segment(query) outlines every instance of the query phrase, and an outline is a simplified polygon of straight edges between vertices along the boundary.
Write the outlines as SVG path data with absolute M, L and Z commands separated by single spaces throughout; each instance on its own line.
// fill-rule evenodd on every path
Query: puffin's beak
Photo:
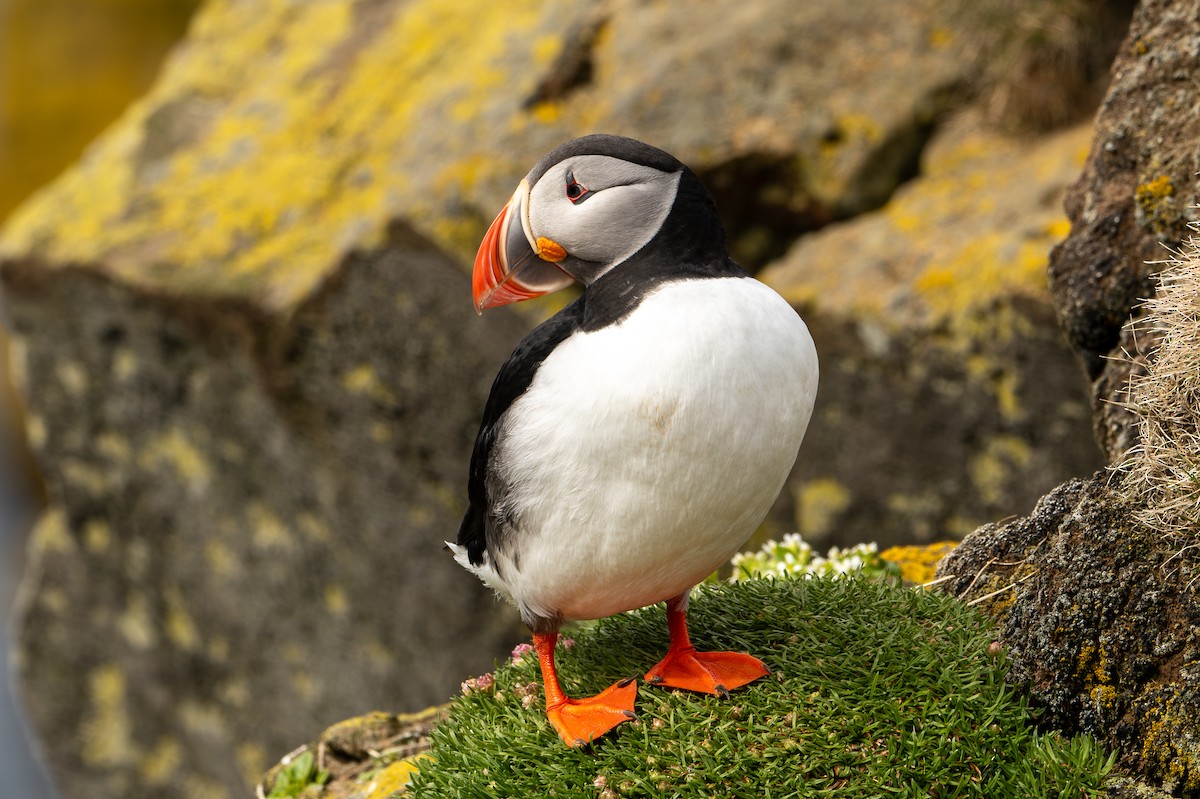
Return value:
M 528 230 L 526 213 L 529 191 L 528 184 L 523 179 L 513 196 L 488 229 L 476 256 L 473 273 L 473 299 L 478 314 L 490 308 L 538 297 L 564 288 L 575 280 L 554 263 L 565 257 L 566 252 L 557 244 L 547 239 L 534 240 Z

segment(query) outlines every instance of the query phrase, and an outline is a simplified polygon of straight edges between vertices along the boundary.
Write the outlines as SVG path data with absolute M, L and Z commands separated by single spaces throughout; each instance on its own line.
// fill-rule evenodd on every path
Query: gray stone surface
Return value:
M 272 317 L 236 301 L 193 301 L 149 295 L 77 266 L 50 272 L 33 263 L 8 263 L 2 272 L 22 387 L 36 402 L 30 421 L 33 443 L 51 484 L 53 502 L 36 529 L 23 592 L 18 669 L 29 711 L 64 796 L 233 796 L 292 744 L 291 730 L 319 729 L 355 708 L 418 708 L 444 699 L 467 673 L 484 670 L 518 635 L 515 619 L 443 551 L 440 542 L 456 532 L 467 453 L 491 377 L 525 323 L 503 313 L 475 319 L 466 276 L 431 245 L 398 227 L 384 248 L 349 256 L 322 290 L 288 317 Z
M 1172 292 L 1160 294 L 1149 312 L 1135 302 L 1153 292 L 1163 244 L 1177 244 L 1186 234 L 1187 206 L 1195 202 L 1195 174 L 1200 165 L 1200 60 L 1200 1 L 1144 0 L 1113 68 L 1114 80 L 1097 119 L 1096 134 L 1084 172 L 1067 196 L 1072 234 L 1053 254 L 1050 273 L 1057 312 L 1092 377 L 1096 434 L 1111 460 L 1124 460 L 1124 469 L 1100 472 L 1088 480 L 1068 481 L 1044 497 L 1029 517 L 984 526 L 967 538 L 938 567 L 947 589 L 997 618 L 1014 682 L 1032 695 L 1046 725 L 1069 732 L 1089 731 L 1114 750 L 1123 771 L 1108 789 L 1113 798 L 1200 796 L 1200 680 L 1200 609 L 1195 588 L 1200 572 L 1195 546 L 1195 502 L 1160 503 L 1156 469 L 1139 467 L 1165 459 L 1194 464 L 1199 456 L 1194 423 L 1177 429 L 1164 421 L 1195 416 L 1195 348 L 1155 349 L 1164 332 L 1181 341 L 1196 340 L 1194 301 L 1200 290 L 1195 264 L 1172 273 Z M 1138 418 L 1178 434 L 1138 441 Z M 1132 398 L 1137 416 L 1120 405 Z M 1130 373 L 1142 375 L 1131 389 Z
M 1085 380 L 1057 325 L 1045 286 L 1046 253 L 1068 228 L 1060 206 L 1064 187 L 1076 176 L 1091 131 L 1084 125 L 1032 140 L 991 131 L 974 115 L 965 115 L 938 131 L 925 153 L 921 176 L 902 188 L 884 208 L 803 238 L 760 276 L 795 303 L 811 326 L 822 361 L 822 383 L 811 426 L 785 498 L 773 516 L 781 529 L 794 524 L 814 545 L 874 540 L 884 545 L 960 538 L 987 520 L 1027 512 L 1040 495 L 1068 477 L 1089 473 L 1100 465 L 1100 454 L 1090 439 Z
M 471 438 L 493 370 L 533 320 L 502 312 L 471 318 L 463 265 L 518 178 L 550 147 L 575 135 L 603 130 L 647 139 L 691 163 L 715 191 L 738 257 L 755 269 L 786 253 L 805 232 L 879 207 L 913 177 L 942 118 L 1005 83 L 986 64 L 1038 49 L 1043 3 L 963 0 L 804 4 L 775 0 L 687 4 L 561 0 L 535 5 L 429 0 L 297 0 L 268 4 L 213 0 L 203 7 L 156 85 L 61 178 L 18 211 L 0 234 L 6 308 L 16 332 L 32 441 L 50 482 L 51 505 L 36 532 L 24 595 L 21 674 L 34 719 L 67 796 L 235 795 L 292 744 L 340 718 L 379 707 L 395 713 L 435 700 L 509 639 L 511 617 L 438 550 L 457 522 Z M 1017 426 L 1070 407 L 1069 381 L 1052 351 L 1023 385 L 1046 388 L 1045 404 L 1029 404 L 995 360 L 1011 350 L 959 348 L 965 337 L 927 359 L 924 339 L 881 332 L 871 312 L 814 319 L 826 346 L 827 415 L 812 447 L 850 476 L 868 469 L 881 479 L 908 468 L 931 434 L 966 437 L 991 423 L 979 456 L 942 471 L 945 479 L 1003 493 L 1025 469 L 1041 476 L 1075 468 L 1069 459 L 1033 463 L 990 413 L 1031 414 Z M 964 530 L 978 520 L 906 489 L 894 490 L 851 528 L 860 538 L 881 538 L 880 514 L 898 515 L 919 540 Z M 772 529 L 830 530 L 851 501 L 835 477 L 790 485 Z M 906 427 L 910 461 L 844 448 L 852 414 L 883 420 L 850 432 Z M 1053 331 L 1035 297 L 1020 339 L 1031 349 L 1052 345 Z M 912 370 L 894 406 L 857 392 L 895 370 Z M 1039 84 L 1061 99 L 1066 85 L 1052 70 Z M 953 384 L 970 376 L 975 405 Z
M 1137 317 L 1139 300 L 1152 295 L 1152 277 L 1169 254 L 1164 247 L 1177 247 L 1187 234 L 1187 220 L 1194 218 L 1200 157 L 1196 83 L 1200 78 L 1200 34 L 1197 5 L 1189 0 L 1151 0 L 1139 4 L 1128 35 L 1113 66 L 1113 82 L 1095 122 L 1095 138 L 1084 171 L 1068 193 L 1065 204 L 1073 226 L 1070 235 L 1053 253 L 1050 266 L 1051 285 L 1060 320 L 1091 376 L 1096 436 L 1110 460 L 1118 460 L 1136 441 L 1131 418 L 1120 404 L 1129 375 L 1140 367 L 1141 356 L 1153 346 L 1153 336 L 1137 336 L 1132 329 L 1124 329 L 1132 314 Z

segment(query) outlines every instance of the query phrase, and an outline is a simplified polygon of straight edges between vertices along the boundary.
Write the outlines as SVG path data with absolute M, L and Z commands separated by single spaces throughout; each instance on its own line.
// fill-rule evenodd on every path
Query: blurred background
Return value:
M 149 86 L 171 46 L 182 36 L 199 0 L 0 0 L 0 224 L 21 201 L 78 159 L 87 144 Z M 0 774 L 6 775 L 0 795 L 14 799 L 47 799 L 54 795 L 42 765 L 35 760 L 13 693 L 9 659 L 11 615 L 28 534 L 44 500 L 41 476 L 34 465 L 25 440 L 21 406 L 9 379 L 8 337 L 0 327 L 0 564 L 0 761 Z
M 439 552 L 461 512 L 465 461 L 491 377 L 513 343 L 553 306 L 547 303 L 473 317 L 465 270 L 479 236 L 521 175 L 554 143 L 598 129 L 643 138 L 688 161 L 716 195 L 737 258 L 802 311 L 822 353 L 822 390 L 802 458 L 755 542 L 796 530 L 819 549 L 871 540 L 886 546 L 960 539 L 981 524 L 1028 510 L 1045 490 L 1103 464 L 1092 437 L 1087 379 L 1058 329 L 1045 278 L 1048 251 L 1068 233 L 1061 197 L 1087 157 L 1093 115 L 1134 3 L 1084 0 L 869 0 L 868 6 L 759 0 L 698 4 L 558 0 L 538 3 L 336 0 L 170 2 L 166 0 L 0 0 L 0 263 L 4 263 L 4 387 L 0 400 L 0 636 L 20 644 L 27 704 L 64 797 L 235 796 L 284 753 L 339 719 L 369 710 L 410 711 L 440 700 L 524 635 L 514 617 Z M 0 796 L 45 799 L 53 795 L 22 736 L 7 657 L 0 669 Z M 23 569 L 22 624 L 9 627 Z

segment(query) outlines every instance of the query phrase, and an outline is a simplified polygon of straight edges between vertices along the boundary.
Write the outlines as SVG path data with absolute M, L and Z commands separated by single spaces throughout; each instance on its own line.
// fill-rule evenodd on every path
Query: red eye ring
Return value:
M 566 172 L 566 197 L 574 204 L 579 203 L 590 194 L 589 190 L 575 179 L 572 171 Z

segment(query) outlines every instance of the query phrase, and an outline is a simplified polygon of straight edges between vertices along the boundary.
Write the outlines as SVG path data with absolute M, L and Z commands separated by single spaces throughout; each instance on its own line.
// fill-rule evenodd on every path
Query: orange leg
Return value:
M 570 699 L 564 693 L 558 680 L 554 660 L 554 649 L 558 637 L 557 633 L 542 634 L 534 632 L 533 639 L 543 677 L 547 717 L 565 743 L 571 747 L 583 746 L 609 731 L 622 722 L 637 718 L 633 711 L 636 694 L 636 685 L 633 678 L 620 681 L 595 696 L 581 699 Z
M 747 654 L 731 652 L 697 652 L 690 642 L 686 620 L 687 592 L 667 602 L 667 618 L 670 635 L 670 645 L 666 656 L 645 675 L 645 680 L 651 684 L 725 696 L 728 692 L 769 674 L 769 670 L 761 661 Z

